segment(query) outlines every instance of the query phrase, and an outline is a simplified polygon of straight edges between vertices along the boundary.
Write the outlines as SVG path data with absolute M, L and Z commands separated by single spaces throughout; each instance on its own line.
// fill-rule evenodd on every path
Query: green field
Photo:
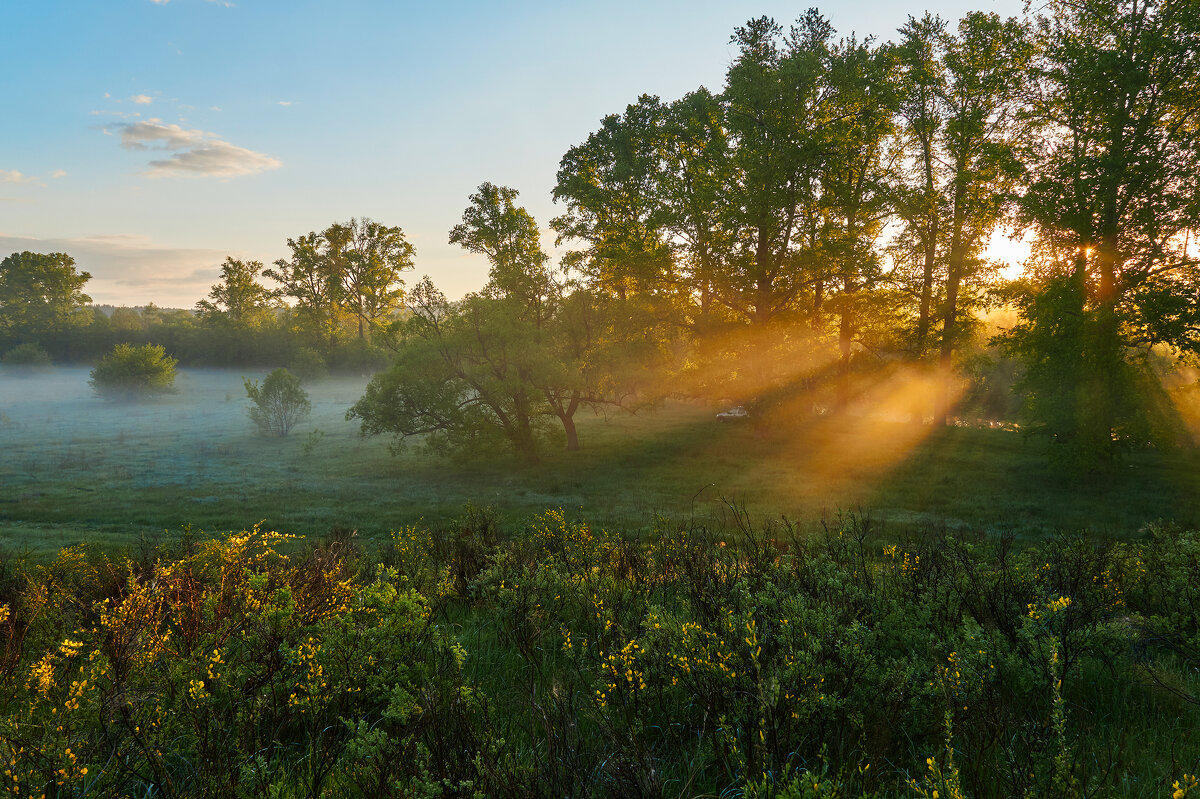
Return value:
M 1035 538 L 1060 529 L 1126 537 L 1154 519 L 1197 524 L 1198 462 L 1193 454 L 1134 453 L 1111 475 L 1065 478 L 1047 463 L 1045 444 L 1008 431 L 966 428 L 932 430 L 927 426 L 855 414 L 842 420 L 821 416 L 785 428 L 758 429 L 747 423 L 720 424 L 708 405 L 675 402 L 633 415 L 618 410 L 580 418 L 582 452 L 548 451 L 540 464 L 527 467 L 506 456 L 463 462 L 430 455 L 413 446 L 394 456 L 386 438 L 363 439 L 343 414 L 361 394 L 365 379 L 332 379 L 310 385 L 314 417 L 286 440 L 255 437 L 239 371 L 182 369 L 174 397 L 136 404 L 109 403 L 91 395 L 85 368 L 60 368 L 29 377 L 0 373 L 0 541 L 10 549 L 46 552 L 81 541 L 120 546 L 160 534 L 175 535 L 186 525 L 216 533 L 258 523 L 285 532 L 320 536 L 335 528 L 356 529 L 367 541 L 419 520 L 436 525 L 460 515 L 466 502 L 494 506 L 507 523 L 517 523 L 546 508 L 559 508 L 595 524 L 633 532 L 651 529 L 657 517 L 722 525 L 732 503 L 745 508 L 753 519 L 785 516 L 810 530 L 843 512 L 862 513 L 886 536 L 945 528 Z

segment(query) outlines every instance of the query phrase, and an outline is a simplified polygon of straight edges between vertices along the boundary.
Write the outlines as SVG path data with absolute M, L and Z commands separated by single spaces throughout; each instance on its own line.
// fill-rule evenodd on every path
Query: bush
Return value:
M 290 537 L 255 529 L 212 540 L 185 535 L 176 554 L 163 550 L 125 558 L 67 548 L 49 565 L 0 563 L 0 768 L 8 795 L 29 796 L 519 797 L 740 796 L 749 799 L 820 797 L 1198 796 L 1200 700 L 1200 535 L 1166 526 L 1122 543 L 1058 536 L 1021 549 L 1008 539 L 934 536 L 883 545 L 862 519 L 850 518 L 814 536 L 784 522 L 754 528 L 742 511 L 728 530 L 660 528 L 643 543 L 548 512 L 530 521 L 523 535 L 501 538 L 493 511 L 472 509 L 452 529 L 409 527 L 394 534 L 373 571 L 344 529 L 302 551 Z
M 30 342 L 19 345 L 7 351 L 0 360 L 5 365 L 11 366 L 34 367 L 52 366 L 51 356 L 38 344 Z
M 92 371 L 89 382 L 98 395 L 113 397 L 133 397 L 174 392 L 177 359 L 167 356 L 162 346 L 149 344 L 138 346 L 118 344 L 113 351 L 102 359 Z
M 291 359 L 289 365 L 290 371 L 298 377 L 301 381 L 308 382 L 321 379 L 328 375 L 328 368 L 325 360 L 319 352 L 309 347 L 303 347 L 298 349 Z
M 431 621 L 428 602 L 383 569 L 373 577 L 360 576 L 338 547 L 315 548 L 307 554 L 283 554 L 289 537 L 256 529 L 214 540 L 194 542 L 180 556 L 162 556 L 141 564 L 88 558 L 80 548 L 66 550 L 52 566 L 33 571 L 21 600 L 0 606 L 0 736 L 0 769 L 10 796 L 379 796 L 469 796 L 478 749 L 487 744 L 462 676 L 462 653 L 445 631 Z
M 300 385 L 300 379 L 284 368 L 279 368 L 268 374 L 260 387 L 257 381 L 243 380 L 249 398 L 255 405 L 248 409 L 250 417 L 262 435 L 286 437 L 295 425 L 308 417 L 311 411 L 311 403 L 307 394 Z
M 387 368 L 391 360 L 391 355 L 387 350 L 361 339 L 356 339 L 341 346 L 332 355 L 332 359 L 335 369 L 346 373 L 355 374 L 367 377 Z

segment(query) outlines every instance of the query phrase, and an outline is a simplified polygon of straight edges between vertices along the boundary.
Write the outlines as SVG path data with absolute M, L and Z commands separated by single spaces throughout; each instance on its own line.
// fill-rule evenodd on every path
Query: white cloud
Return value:
M 216 134 L 196 129 L 186 129 L 177 124 L 166 124 L 156 117 L 143 121 L 127 123 L 118 126 L 123 147 L 132 150 L 160 150 L 172 152 L 169 157 L 150 161 L 147 175 L 151 177 L 200 176 L 230 177 L 255 174 L 281 166 L 281 162 L 271 156 L 231 144 Z
M 182 149 L 201 144 L 208 137 L 215 137 L 215 134 L 207 134 L 200 130 L 187 130 L 176 124 L 163 124 L 159 118 L 151 118 L 147 120 L 119 125 L 122 145 L 125 149 L 147 150 L 154 146 L 160 149 L 174 150 Z
M 144 94 L 138 94 L 129 98 L 134 104 L 146 105 L 150 104 L 154 101 L 151 96 Z
M 156 4 L 163 5 L 167 4 L 170 0 L 151 0 L 152 3 Z
M 30 185 L 45 188 L 46 186 L 40 177 L 27 175 L 18 170 L 6 170 L 0 169 L 0 184 L 7 183 L 21 185 Z
M 151 161 L 149 175 L 153 177 L 180 175 L 206 175 L 224 177 L 255 174 L 281 166 L 281 162 L 273 157 L 217 140 L 173 154 L 168 159 Z
M 60 178 L 67 176 L 67 172 L 62 169 L 56 169 L 51 173 L 50 177 L 55 179 Z
M 277 105 L 284 106 L 288 106 L 292 105 L 292 101 L 278 101 Z

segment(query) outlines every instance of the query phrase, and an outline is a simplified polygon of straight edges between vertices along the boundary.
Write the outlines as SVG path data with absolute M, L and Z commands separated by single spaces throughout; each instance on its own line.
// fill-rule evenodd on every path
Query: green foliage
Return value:
M 175 358 L 168 356 L 162 346 L 149 344 L 138 346 L 119 344 L 97 364 L 91 373 L 90 383 L 97 394 L 111 398 L 133 398 L 168 393 L 174 390 L 175 369 L 178 362 Z
M 202 542 L 187 533 L 178 552 L 145 551 L 136 559 L 98 557 L 70 547 L 49 564 L 0 569 L 0 767 L 15 793 L 202 796 L 282 795 L 518 797 L 741 794 L 754 797 L 848 797 L 1161 796 L 1165 785 L 1191 786 L 1200 755 L 1194 735 L 1200 631 L 1196 533 L 1160 526 L 1125 544 L 1059 537 L 1020 551 L 1009 541 L 934 536 L 884 545 L 863 520 L 850 517 L 818 536 L 799 536 L 784 522 L 755 529 L 736 507 L 725 532 L 662 524 L 653 543 L 635 543 L 548 511 L 532 520 L 522 535 L 501 541 L 491 512 L 472 508 L 447 531 L 414 526 L 396 532 L 372 568 L 345 535 L 302 549 L 281 535 L 254 530 Z
M 529 537 L 499 551 L 471 594 L 483 603 L 481 629 L 498 629 L 513 669 L 484 684 L 515 694 L 500 702 L 498 714 L 513 718 L 500 734 L 517 744 L 526 768 L 522 788 L 536 795 L 558 795 L 583 773 L 614 793 L 657 793 L 676 783 L 713 795 L 742 786 L 755 796 L 891 796 L 910 788 L 925 796 L 1077 795 L 1094 790 L 1113 775 L 1101 763 L 1124 746 L 1079 703 L 1104 701 L 1104 711 L 1133 724 L 1145 691 L 1137 663 L 1144 656 L 1186 683 L 1189 697 L 1199 688 L 1173 650 L 1196 629 L 1194 619 L 1178 617 L 1165 644 L 1134 658 L 1128 653 L 1155 640 L 1155 630 L 1131 631 L 1126 622 L 1159 602 L 1131 601 L 1126 587 L 1139 578 L 1153 544 L 1101 545 L 1066 538 L 1018 553 L 1007 545 L 944 539 L 878 547 L 854 520 L 818 539 L 794 537 L 785 526 L 713 536 L 700 531 L 669 532 L 649 546 L 632 545 L 551 512 L 531 526 Z M 1147 743 L 1140 766 L 1160 780 L 1178 774 L 1168 755 Z M 1189 719 L 1196 712 L 1164 692 L 1156 695 Z M 1169 545 L 1181 554 L 1192 546 L 1183 535 Z M 1189 579 L 1190 567 L 1174 567 L 1180 580 Z M 1153 555 L 1155 572 L 1167 563 Z
M 362 398 L 351 408 L 346 417 L 361 419 L 363 434 L 391 433 L 399 443 L 412 436 L 425 436 L 425 446 L 435 451 L 476 457 L 509 447 L 527 460 L 536 460 L 539 441 L 548 431 L 543 398 L 532 375 L 552 367 L 541 350 L 535 327 L 513 314 L 511 304 L 475 294 L 454 307 L 430 284 L 422 284 L 413 291 L 416 314 L 404 324 L 403 340 L 391 368 L 373 378 Z
M 51 356 L 39 344 L 28 342 L 9 349 L 0 359 L 0 363 L 8 366 L 41 367 L 52 366 Z
M 0 261 L 0 340 L 18 344 L 26 337 L 37 339 L 72 326 L 81 321 L 80 311 L 83 305 L 92 300 L 81 290 L 92 275 L 77 271 L 73 257 L 63 253 L 40 254 L 26 251 L 12 254 Z
M 982 257 L 988 239 L 1009 208 L 1014 187 L 1022 175 L 1021 150 L 1029 134 L 1024 118 L 1016 113 L 1019 93 L 1034 52 L 1026 27 L 1016 19 L 1004 21 L 996 15 L 972 11 L 951 32 L 944 21 L 927 13 L 922 19 L 909 18 L 896 51 L 900 71 L 900 143 L 909 159 L 895 180 L 894 209 L 901 222 L 901 233 L 888 248 L 897 266 L 888 277 L 901 289 L 900 304 L 913 319 L 911 333 L 903 332 L 911 356 L 924 357 L 931 348 L 933 331 L 940 320 L 940 363 L 947 379 L 955 353 L 962 349 L 971 317 L 987 299 L 985 290 L 995 278 L 994 265 Z M 937 410 L 937 421 L 944 424 L 948 408 L 943 398 Z
M 0 628 L 6 636 L 0 746 L 6 789 L 20 795 L 290 796 L 294 795 L 469 796 L 475 775 L 474 752 L 481 744 L 470 693 L 461 682 L 462 651 L 431 621 L 427 602 L 384 569 L 366 580 L 356 576 L 352 551 L 339 544 L 318 547 L 299 557 L 282 554 L 285 537 L 255 530 L 185 546 L 183 553 L 127 563 L 85 559 L 78 550 L 66 551 L 52 566 L 27 574 L 26 591 L 15 606 L 1 605 Z
M 351 408 L 346 418 L 361 418 L 363 434 L 392 433 L 400 444 L 410 436 L 424 436 L 427 447 L 473 458 L 508 446 L 527 462 L 537 461 L 540 444 L 551 434 L 551 417 L 560 420 L 569 450 L 579 449 L 574 417 L 580 407 L 612 400 L 615 373 L 598 367 L 596 355 L 605 320 L 596 296 L 583 290 L 566 297 L 551 275 L 535 221 L 525 209 L 515 205 L 517 191 L 484 182 L 450 235 L 450 241 L 490 259 L 489 280 L 482 290 L 451 304 L 427 277 L 411 293 L 412 316 L 392 328 L 398 333 L 396 359 L 389 370 L 374 377 L 362 399 Z
M 1025 398 L 1026 431 L 1050 436 L 1054 444 L 1051 451 L 1056 462 L 1073 470 L 1093 470 L 1111 465 L 1114 455 L 1121 450 L 1151 445 L 1168 446 L 1182 440 L 1182 424 L 1175 409 L 1146 362 L 1132 358 L 1106 331 L 1104 311 L 1087 305 L 1086 290 L 1079 276 L 1055 276 L 1020 297 L 1021 321 L 1000 339 L 1009 353 L 1022 360 L 1025 370 L 1014 386 Z
M 1181 121 L 1194 115 L 1200 82 L 1200 66 L 1194 56 L 1200 41 L 1200 12 L 1191 0 L 1156 0 L 1146 3 L 1051 1 L 1037 20 L 1040 49 L 1031 78 L 1037 83 L 1029 109 L 1039 139 L 1030 151 L 1030 185 L 1020 200 L 1021 217 L 1036 234 L 1033 264 L 1041 296 L 1027 307 L 1023 350 L 1042 396 L 1030 403 L 1040 423 L 1063 430 L 1064 406 L 1072 417 L 1068 434 L 1084 466 L 1106 465 L 1133 430 L 1143 439 L 1162 424 L 1144 411 L 1154 396 L 1141 394 L 1149 385 L 1130 356 L 1134 349 L 1166 341 L 1185 351 L 1193 349 L 1197 271 L 1190 244 L 1200 223 L 1200 206 L 1195 201 L 1200 163 L 1200 128 Z M 1042 333 L 1056 325 L 1071 328 L 1067 340 L 1056 341 Z M 1057 379 L 1064 402 L 1050 402 L 1047 388 Z
M 202 322 L 218 326 L 227 326 L 243 331 L 256 329 L 272 321 L 274 312 L 278 304 L 273 292 L 258 283 L 257 279 L 264 269 L 262 263 L 255 261 L 245 262 L 228 256 L 221 268 L 221 281 L 212 288 L 207 299 L 197 302 L 196 311 Z
M 333 224 L 320 233 L 315 232 L 287 241 L 293 257 L 276 261 L 275 267 L 264 270 L 263 275 L 280 283 L 279 295 L 295 299 L 295 323 L 317 346 L 331 350 L 345 337 L 346 325 L 354 325 L 359 339 L 364 339 L 397 310 L 404 295 L 402 273 L 412 268 L 414 250 L 399 227 L 388 227 L 364 218 Z
M 286 437 L 296 425 L 307 418 L 311 412 L 311 402 L 298 377 L 281 367 L 268 374 L 260 386 L 257 380 L 243 379 L 248 398 L 254 403 L 247 411 L 260 434 L 267 436 Z
M 365 377 L 385 369 L 391 361 L 391 352 L 364 338 L 357 338 L 341 345 L 330 353 L 330 363 L 336 371 L 348 374 L 356 374 Z
M 307 382 L 318 380 L 328 376 L 328 368 L 324 357 L 316 350 L 310 347 L 301 347 L 294 354 L 288 364 L 288 369 L 302 381 Z

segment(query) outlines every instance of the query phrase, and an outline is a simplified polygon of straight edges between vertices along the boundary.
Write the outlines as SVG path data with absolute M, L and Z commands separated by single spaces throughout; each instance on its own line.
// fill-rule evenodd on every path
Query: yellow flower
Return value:
M 82 642 L 66 639 L 60 644 L 59 651 L 66 657 L 71 657 L 78 653 L 83 646 Z

